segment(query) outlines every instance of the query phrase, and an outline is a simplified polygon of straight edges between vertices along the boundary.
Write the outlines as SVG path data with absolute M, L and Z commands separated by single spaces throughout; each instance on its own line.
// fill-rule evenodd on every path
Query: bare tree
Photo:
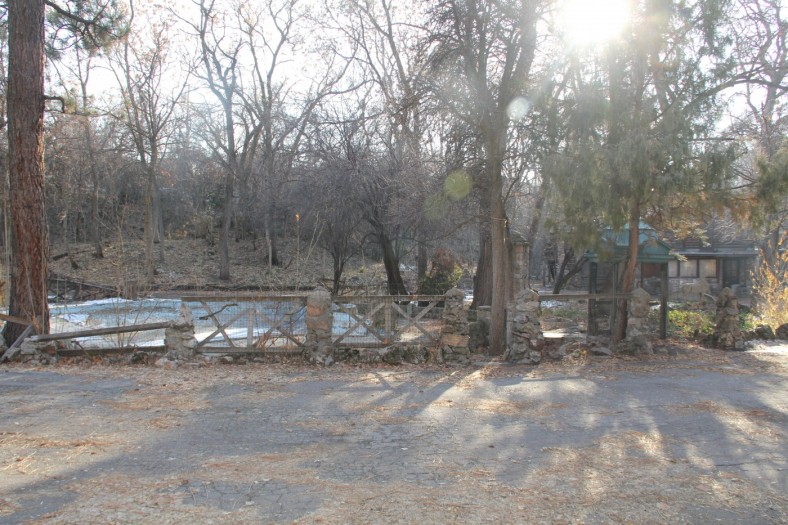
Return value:
M 743 167 L 743 184 L 755 186 L 755 191 L 749 193 L 756 201 L 746 200 L 743 207 L 763 233 L 760 244 L 761 250 L 768 266 L 775 269 L 778 265 L 778 254 L 786 249 L 784 233 L 788 224 L 788 202 L 786 196 L 788 181 L 784 172 L 785 158 L 788 154 L 786 135 L 788 128 L 788 113 L 784 102 L 788 86 L 788 23 L 784 18 L 781 1 L 775 0 L 750 1 L 739 0 L 737 4 L 741 15 L 735 22 L 736 30 L 733 34 L 737 53 L 741 61 L 740 67 L 751 68 L 753 72 L 751 80 L 745 87 L 744 93 L 739 96 L 746 104 L 747 112 L 736 120 L 733 131 L 754 145 L 754 153 L 747 158 Z
M 300 147 L 315 109 L 325 98 L 344 90 L 336 90 L 347 68 L 347 61 L 332 53 L 322 66 L 311 71 L 309 85 L 304 92 L 299 92 L 296 80 L 284 74 L 294 57 L 294 48 L 309 20 L 297 0 L 285 0 L 279 3 L 271 1 L 261 9 L 248 5 L 241 6 L 239 13 L 242 33 L 247 44 L 252 64 L 250 79 L 240 93 L 245 108 L 259 125 L 259 144 L 255 143 L 254 158 L 250 158 L 240 180 L 244 209 L 255 210 L 254 202 L 262 202 L 264 206 L 262 213 L 268 256 L 269 267 L 280 263 L 276 250 L 274 230 L 274 211 L 286 184 L 293 182 L 292 171 L 300 152 Z
M 259 120 L 249 117 L 244 124 L 245 136 L 239 139 L 235 134 L 239 125 L 237 112 L 239 104 L 238 94 L 240 70 L 239 60 L 245 43 L 240 39 L 227 36 L 226 14 L 218 12 L 215 1 L 200 0 L 196 4 L 199 9 L 199 21 L 191 26 L 195 31 L 199 42 L 199 55 L 200 71 L 194 74 L 204 81 L 220 105 L 221 122 L 215 122 L 207 115 L 204 122 L 208 127 L 208 147 L 212 149 L 224 172 L 222 199 L 223 207 L 219 240 L 219 279 L 230 280 L 229 249 L 228 245 L 234 209 L 235 186 L 246 159 L 251 155 L 259 138 L 261 127 Z
M 427 36 L 426 28 L 418 24 L 424 20 L 418 2 L 394 2 L 390 0 L 359 0 L 348 4 L 348 18 L 338 19 L 336 23 L 354 51 L 354 58 L 364 79 L 376 88 L 373 96 L 379 97 L 380 127 L 381 155 L 387 155 L 386 166 L 373 180 L 365 181 L 365 192 L 369 206 L 380 205 L 381 200 L 393 199 L 410 185 L 409 198 L 388 206 L 387 211 L 368 209 L 365 215 L 376 233 L 375 238 L 381 245 L 390 289 L 401 295 L 405 290 L 399 267 L 399 252 L 393 246 L 400 240 L 392 236 L 394 229 L 399 230 L 397 236 L 411 234 L 415 237 L 417 249 L 417 271 L 419 278 L 425 274 L 427 263 L 427 225 L 420 212 L 421 206 L 405 206 L 400 220 L 394 220 L 397 206 L 410 202 L 422 203 L 426 195 L 423 189 L 429 176 L 422 150 L 424 127 L 423 114 L 425 93 L 423 77 L 428 67 L 418 44 Z
M 154 257 L 154 243 L 161 240 L 162 230 L 159 189 L 157 179 L 161 161 L 166 153 L 170 125 L 187 84 L 184 78 L 173 83 L 172 65 L 168 63 L 169 40 L 168 36 L 172 26 L 165 21 L 160 23 L 147 19 L 136 30 L 129 33 L 118 48 L 113 59 L 115 75 L 122 93 L 122 122 L 126 125 L 145 179 L 144 216 L 145 276 L 148 286 L 152 286 L 155 278 Z M 136 13 L 134 2 L 130 1 L 130 24 L 134 27 Z M 143 27 L 149 27 L 145 41 L 140 37 Z M 163 245 L 159 252 L 159 260 L 163 263 L 164 251 Z

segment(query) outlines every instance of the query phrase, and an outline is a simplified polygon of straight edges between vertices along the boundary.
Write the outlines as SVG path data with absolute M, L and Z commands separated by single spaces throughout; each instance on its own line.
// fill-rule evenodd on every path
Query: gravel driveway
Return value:
M 704 349 L 684 349 L 675 356 L 642 360 L 590 359 L 531 367 L 491 363 L 468 367 L 353 367 L 346 364 L 323 370 L 294 365 L 182 367 L 172 370 L 125 366 L 62 366 L 35 369 L 18 366 L 0 368 L 0 523 L 540 523 L 679 522 L 788 523 L 788 353 L 768 349 L 731 355 Z

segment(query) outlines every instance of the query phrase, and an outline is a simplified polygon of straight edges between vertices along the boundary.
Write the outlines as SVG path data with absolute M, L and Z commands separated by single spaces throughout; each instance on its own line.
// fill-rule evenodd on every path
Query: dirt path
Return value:
M 650 361 L 590 360 L 534 367 L 491 365 L 466 368 L 338 367 L 325 370 L 293 366 L 218 366 L 172 370 L 110 366 L 0 369 L 0 523 L 506 523 L 709 522 L 788 523 L 786 460 L 788 453 L 788 354 L 765 351 L 734 355 L 697 350 Z

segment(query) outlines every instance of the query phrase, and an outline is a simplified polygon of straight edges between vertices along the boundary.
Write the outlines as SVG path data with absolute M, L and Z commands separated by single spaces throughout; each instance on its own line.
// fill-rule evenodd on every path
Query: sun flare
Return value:
M 561 26 L 566 40 L 578 46 L 588 46 L 605 42 L 614 39 L 620 35 L 630 18 L 629 6 L 627 0 L 564 0 L 560 13 Z

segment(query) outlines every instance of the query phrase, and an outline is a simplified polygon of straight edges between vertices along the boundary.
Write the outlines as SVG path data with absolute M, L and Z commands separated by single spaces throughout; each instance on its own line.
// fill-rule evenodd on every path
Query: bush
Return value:
M 442 248 L 437 250 L 431 263 L 431 268 L 428 274 L 422 280 L 419 287 L 419 293 L 423 295 L 444 295 L 447 291 L 456 286 L 459 281 L 463 276 L 463 272 L 458 260 L 451 251 Z
M 709 335 L 713 332 L 714 326 L 714 315 L 711 311 L 680 309 L 670 309 L 668 313 L 668 329 L 671 335 L 688 338 L 695 338 Z
M 788 252 L 777 252 L 773 265 L 769 264 L 767 258 L 761 255 L 761 263 L 756 272 L 753 272 L 753 289 L 756 300 L 756 317 L 759 324 L 769 325 L 774 329 L 788 322 Z
M 668 316 L 668 329 L 669 335 L 691 339 L 696 338 L 702 338 L 712 334 L 715 326 L 715 312 L 711 310 L 696 309 L 686 305 L 682 307 L 669 309 Z M 741 331 L 752 331 L 755 325 L 752 315 L 747 311 L 740 311 L 739 318 L 739 323 Z M 655 323 L 658 322 L 659 313 L 654 311 L 651 321 Z

